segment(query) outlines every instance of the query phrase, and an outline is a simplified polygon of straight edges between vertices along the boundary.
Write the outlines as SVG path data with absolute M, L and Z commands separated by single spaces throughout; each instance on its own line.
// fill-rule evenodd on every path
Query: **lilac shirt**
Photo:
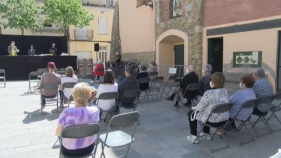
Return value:
M 99 120 L 99 110 L 96 106 L 94 107 L 88 107 L 72 108 L 68 108 L 64 110 L 61 114 L 59 118 L 59 124 L 64 128 L 68 126 L 79 125 L 87 124 L 92 123 L 97 123 Z M 95 142 L 96 138 L 96 136 L 91 136 L 89 137 L 77 139 L 70 139 L 66 138 L 62 140 L 62 143 L 64 147 L 70 150 L 85 148 L 91 145 Z

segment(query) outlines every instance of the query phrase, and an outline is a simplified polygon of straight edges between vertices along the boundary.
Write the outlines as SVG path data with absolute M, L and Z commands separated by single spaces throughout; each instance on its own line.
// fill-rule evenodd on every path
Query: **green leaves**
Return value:
M 77 27 L 83 27 L 89 25 L 90 21 L 94 19 L 94 16 L 83 9 L 82 4 L 80 1 L 76 0 L 43 0 L 44 4 L 43 10 L 42 13 L 48 16 L 45 20 L 49 23 L 53 23 L 59 26 L 63 29 L 64 29 L 66 36 L 67 34 L 67 28 L 71 25 L 73 25 Z
M 35 30 L 41 28 L 43 24 L 54 24 L 60 27 L 64 30 L 66 35 L 68 35 L 67 29 L 71 25 L 78 27 L 83 27 L 89 25 L 90 21 L 94 19 L 94 16 L 83 9 L 82 3 L 78 0 L 43 0 L 44 6 L 42 7 L 36 6 L 35 0 L 7 0 L 6 4 L 0 2 L 0 10 L 3 14 L 1 19 L 7 19 L 7 22 L 3 22 L 4 28 L 13 28 L 17 29 L 21 31 L 23 36 L 25 29 Z
M 3 13 L 2 19 L 6 19 L 9 21 L 3 23 L 4 28 L 14 28 L 20 30 L 23 36 L 25 28 L 26 29 L 30 29 L 35 30 L 40 28 L 39 21 L 40 16 L 39 11 L 39 9 L 37 8 L 34 0 L 7 0 L 7 4 L 1 4 L 0 9 L 1 7 L 4 14 Z

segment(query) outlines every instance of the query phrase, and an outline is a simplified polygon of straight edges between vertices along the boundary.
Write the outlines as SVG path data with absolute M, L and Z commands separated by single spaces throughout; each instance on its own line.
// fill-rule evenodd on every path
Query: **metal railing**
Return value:
M 83 5 L 86 6 L 100 7 L 107 8 L 113 8 L 113 0 L 106 0 L 106 4 L 105 5 L 103 0 L 80 0 L 80 3 L 81 1 Z
M 93 30 L 85 29 L 74 29 L 74 36 L 75 40 L 93 40 Z

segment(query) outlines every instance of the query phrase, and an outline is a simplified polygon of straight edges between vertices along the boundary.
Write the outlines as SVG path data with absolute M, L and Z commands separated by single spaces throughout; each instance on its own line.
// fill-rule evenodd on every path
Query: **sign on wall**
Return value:
M 182 14 L 182 7 L 181 0 L 172 0 L 173 15 L 173 18 L 178 17 L 180 17 Z
M 233 52 L 233 68 L 250 67 L 261 67 L 262 63 L 262 52 L 260 51 L 250 51 L 246 52 Z

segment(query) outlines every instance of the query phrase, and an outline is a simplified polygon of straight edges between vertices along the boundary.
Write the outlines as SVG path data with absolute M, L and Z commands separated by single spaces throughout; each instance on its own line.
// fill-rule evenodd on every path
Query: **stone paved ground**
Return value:
M 270 135 L 255 139 L 256 141 L 247 144 L 243 146 L 239 146 L 232 133 L 226 134 L 231 148 L 215 152 L 212 154 L 209 149 L 207 140 L 201 138 L 199 144 L 194 145 L 186 140 L 186 137 L 189 133 L 188 119 L 183 107 L 177 113 L 172 106 L 172 103 L 167 101 L 157 101 L 149 103 L 140 103 L 138 110 L 141 114 L 141 125 L 137 127 L 137 131 L 135 137 L 135 141 L 132 145 L 132 153 L 134 158 L 224 158 L 266 158 L 276 154 L 281 147 L 281 132 L 276 132 Z M 27 82 L 9 82 L 6 88 L 0 88 L 0 157 L 19 158 L 41 158 L 58 157 L 59 150 L 58 145 L 54 145 L 57 139 L 54 134 L 57 124 L 59 114 L 56 113 L 55 106 L 50 106 L 46 108 L 43 116 L 39 111 L 39 95 L 30 94 L 26 93 L 28 84 Z M 122 148 L 120 149 L 106 149 L 106 156 L 109 158 L 114 158 L 123 154 L 126 149 Z M 216 137 L 214 146 L 221 146 L 221 139 Z M 274 120 L 271 124 L 274 129 L 281 128 Z M 265 132 L 265 127 L 258 125 L 259 132 Z M 100 145 L 96 156 L 100 157 Z M 103 134 L 105 131 L 106 124 L 103 124 Z M 241 134 L 245 133 L 242 130 Z

